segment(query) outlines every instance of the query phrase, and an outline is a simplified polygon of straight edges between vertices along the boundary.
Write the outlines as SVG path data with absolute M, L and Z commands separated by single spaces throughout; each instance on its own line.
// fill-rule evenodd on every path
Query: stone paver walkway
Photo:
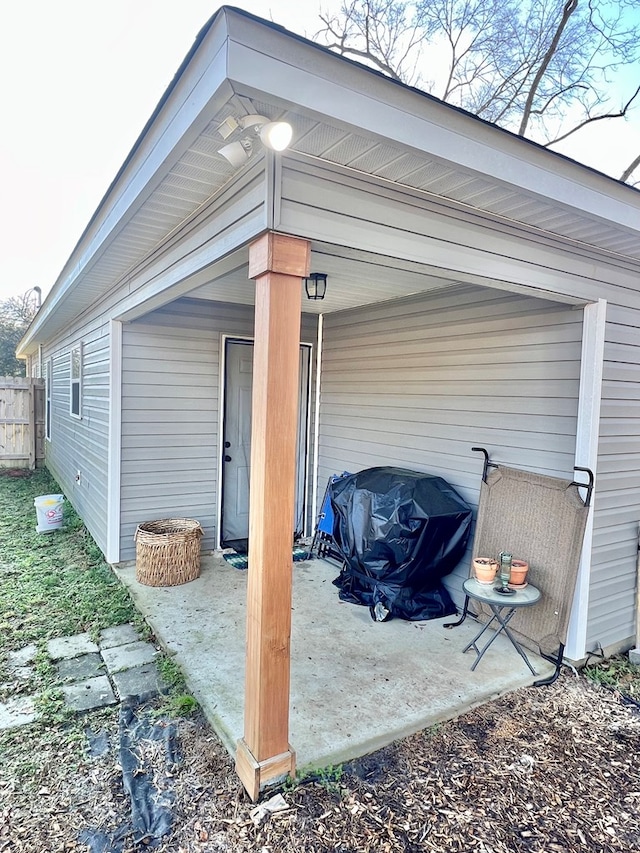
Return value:
M 67 706 L 78 713 L 123 702 L 139 704 L 167 690 L 155 663 L 158 653 L 152 644 L 141 640 L 134 626 L 129 623 L 102 630 L 98 643 L 93 642 L 88 633 L 49 640 L 47 644 L 47 652 L 57 669 L 61 689 Z M 0 704 L 0 730 L 13 728 L 31 723 L 38 718 L 35 706 L 36 695 L 24 695 Z M 9 654 L 9 668 L 15 678 L 26 682 L 33 675 L 37 646 L 31 645 Z

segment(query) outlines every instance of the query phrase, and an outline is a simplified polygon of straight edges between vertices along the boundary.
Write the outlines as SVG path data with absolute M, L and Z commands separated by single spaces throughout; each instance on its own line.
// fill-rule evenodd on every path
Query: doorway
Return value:
M 253 340 L 228 338 L 225 342 L 222 472 L 221 547 L 235 547 L 239 551 L 246 550 L 249 530 L 249 493 L 251 446 L 251 413 L 253 358 Z M 311 346 L 303 343 L 300 348 L 299 393 L 299 411 L 297 437 L 296 497 L 294 527 L 296 535 L 304 535 L 306 524 L 310 381 Z

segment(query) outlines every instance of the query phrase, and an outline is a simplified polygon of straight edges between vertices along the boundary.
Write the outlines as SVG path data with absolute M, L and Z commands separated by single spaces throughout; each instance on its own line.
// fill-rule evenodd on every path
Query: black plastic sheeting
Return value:
M 144 741 L 160 741 L 164 747 L 164 761 L 168 772 L 178 763 L 176 723 L 161 720 L 153 721 L 144 716 L 138 717 L 130 706 L 123 705 L 120 710 L 119 723 L 119 762 L 122 769 L 123 787 L 129 796 L 130 816 L 111 832 L 96 828 L 81 830 L 77 841 L 87 846 L 89 853 L 123 853 L 134 845 L 143 845 L 144 849 L 157 847 L 172 828 L 174 793 L 167 788 L 158 789 L 154 783 L 153 774 L 140 758 L 140 749 Z M 104 745 L 96 735 L 90 734 L 90 752 L 99 758 L 105 755 Z
M 470 533 L 472 510 L 453 487 L 440 477 L 393 467 L 375 467 L 338 479 L 329 487 L 334 516 L 333 538 L 345 561 L 341 574 L 334 582 L 340 589 L 340 599 L 370 607 L 372 618 L 381 621 L 394 617 L 410 620 L 425 620 L 451 615 L 457 611 L 441 580 L 450 573 L 464 555 Z

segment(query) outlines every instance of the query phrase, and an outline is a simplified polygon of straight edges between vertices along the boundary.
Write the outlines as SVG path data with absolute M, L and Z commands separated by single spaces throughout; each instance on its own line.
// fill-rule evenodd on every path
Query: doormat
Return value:
M 240 570 L 246 570 L 248 567 L 248 554 L 239 554 L 235 552 L 222 553 L 223 558 L 233 567 Z M 309 558 L 309 547 L 305 545 L 306 546 L 294 546 L 292 550 L 292 558 L 294 562 L 303 561 Z

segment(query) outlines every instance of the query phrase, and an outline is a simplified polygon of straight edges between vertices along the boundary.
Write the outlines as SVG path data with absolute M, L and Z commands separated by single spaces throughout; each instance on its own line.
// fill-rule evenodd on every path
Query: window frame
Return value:
M 69 363 L 69 412 L 72 418 L 82 419 L 82 403 L 83 381 L 83 349 L 82 342 L 70 350 Z M 77 394 L 75 397 L 75 402 L 77 402 L 77 411 L 74 411 L 74 386 L 77 386 Z M 74 361 L 77 365 L 77 375 L 74 376 Z M 77 354 L 77 359 L 74 355 Z

